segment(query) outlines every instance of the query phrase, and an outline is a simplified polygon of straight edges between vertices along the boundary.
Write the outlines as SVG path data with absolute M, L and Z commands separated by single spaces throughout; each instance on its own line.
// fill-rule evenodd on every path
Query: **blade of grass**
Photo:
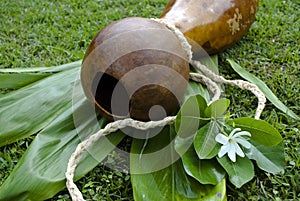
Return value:
M 61 65 L 57 66 L 45 67 L 35 67 L 25 68 L 27 67 L 19 68 L 0 68 L 0 73 L 26 73 L 43 72 L 58 72 L 71 69 L 74 68 L 76 68 L 81 65 L 82 61 L 83 60 L 78 60 L 80 61 L 77 61 Z

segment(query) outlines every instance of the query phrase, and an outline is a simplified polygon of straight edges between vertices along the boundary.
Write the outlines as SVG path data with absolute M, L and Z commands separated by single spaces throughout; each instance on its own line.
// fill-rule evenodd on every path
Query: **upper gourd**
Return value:
M 252 23 L 254 22 L 256 13 L 258 8 L 258 0 L 170 0 L 165 9 L 160 17 L 169 21 L 182 31 L 186 37 L 194 41 L 204 48 L 209 54 L 219 53 L 229 47 L 241 38 L 249 29 Z

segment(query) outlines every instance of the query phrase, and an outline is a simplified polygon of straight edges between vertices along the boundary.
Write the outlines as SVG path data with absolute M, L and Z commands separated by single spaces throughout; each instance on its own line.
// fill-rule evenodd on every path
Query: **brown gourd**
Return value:
M 161 119 L 177 110 L 187 87 L 189 76 L 189 63 L 186 54 L 182 48 L 181 44 L 175 34 L 164 25 L 146 18 L 130 17 L 114 22 L 103 29 L 95 36 L 86 52 L 82 65 L 81 72 L 81 82 L 85 93 L 89 100 L 95 104 L 100 113 L 110 119 L 121 119 L 130 117 L 136 119 L 144 121 Z
M 170 0 L 160 17 L 169 21 L 182 31 L 186 37 L 194 41 L 204 48 L 204 50 L 210 54 L 218 53 L 226 49 L 239 40 L 249 29 L 252 23 L 254 22 L 256 13 L 258 8 L 258 0 Z

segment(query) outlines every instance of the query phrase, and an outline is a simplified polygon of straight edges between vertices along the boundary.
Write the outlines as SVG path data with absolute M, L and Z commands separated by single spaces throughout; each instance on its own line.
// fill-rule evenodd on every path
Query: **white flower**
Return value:
M 250 138 L 251 134 L 250 133 L 246 131 L 242 131 L 241 130 L 240 128 L 236 128 L 230 133 L 228 137 L 220 133 L 216 136 L 215 140 L 218 142 L 222 144 L 222 146 L 218 154 L 218 157 L 222 157 L 223 156 L 227 153 L 232 162 L 236 162 L 236 154 L 242 157 L 246 156 L 245 155 L 239 145 L 239 144 L 248 149 L 251 147 L 251 144 L 242 137 L 240 136 L 249 136 Z M 236 132 L 239 131 L 240 131 L 242 132 Z

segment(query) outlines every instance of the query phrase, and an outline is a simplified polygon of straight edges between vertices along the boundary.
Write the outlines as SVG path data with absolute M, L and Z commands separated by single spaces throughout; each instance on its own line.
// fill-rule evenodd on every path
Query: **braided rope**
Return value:
M 266 98 L 262 91 L 254 84 L 251 83 L 243 80 L 228 80 L 221 76 L 217 75 L 205 66 L 203 65 L 198 61 L 192 60 L 191 63 L 192 65 L 202 72 L 205 76 L 210 78 L 213 81 L 218 83 L 227 84 L 233 86 L 238 86 L 239 88 L 248 90 L 252 92 L 258 99 L 258 104 L 255 115 L 255 119 L 260 119 L 261 114 L 264 109 L 266 100 Z
M 163 127 L 171 124 L 175 121 L 176 117 L 177 116 L 170 116 L 165 118 L 163 119 L 164 120 L 143 122 L 131 119 L 130 118 L 109 123 L 105 127 L 89 137 L 89 138 L 83 141 L 79 144 L 78 145 L 75 151 L 71 156 L 68 163 L 67 170 L 65 175 L 67 180 L 66 184 L 73 201 L 84 201 L 83 197 L 80 191 L 77 187 L 73 180 L 76 167 L 79 162 L 82 155 L 86 149 L 87 149 L 98 140 L 102 137 L 108 134 L 116 131 L 123 128 L 127 127 L 131 127 L 142 130 L 147 130 L 151 128 L 159 127 Z
M 219 99 L 221 95 L 221 92 L 217 84 L 210 79 L 204 75 L 197 73 L 190 73 L 190 79 L 194 80 L 195 81 L 200 83 L 204 83 L 208 88 L 214 95 L 211 100 L 211 102 L 215 102 L 214 101 Z
M 246 81 L 240 80 L 228 80 L 221 76 L 217 75 L 210 70 L 205 66 L 198 61 L 192 60 L 192 53 L 191 46 L 188 42 L 186 38 L 180 30 L 176 28 L 173 24 L 164 19 L 151 19 L 157 22 L 163 24 L 171 30 L 177 37 L 181 43 L 183 48 L 186 53 L 188 59 L 191 64 L 203 73 L 203 75 L 199 73 L 190 73 L 190 79 L 205 84 L 208 88 L 214 95 L 212 101 L 219 99 L 221 93 L 220 89 L 216 83 L 220 83 L 238 86 L 242 89 L 246 89 L 252 92 L 258 99 L 258 105 L 255 116 L 256 119 L 259 119 L 262 112 L 265 106 L 266 99 L 264 95 L 257 86 L 253 84 Z M 76 149 L 70 158 L 67 166 L 67 170 L 65 174 L 66 178 L 66 185 L 73 201 L 84 201 L 82 194 L 73 181 L 76 167 L 79 162 L 82 155 L 89 147 L 102 137 L 123 128 L 127 127 L 131 127 L 142 130 L 146 130 L 152 128 L 159 127 L 163 127 L 174 123 L 176 116 L 169 116 L 162 120 L 156 121 L 143 122 L 135 120 L 130 118 L 109 123 L 105 127 L 89 137 L 85 140 L 79 143 Z

